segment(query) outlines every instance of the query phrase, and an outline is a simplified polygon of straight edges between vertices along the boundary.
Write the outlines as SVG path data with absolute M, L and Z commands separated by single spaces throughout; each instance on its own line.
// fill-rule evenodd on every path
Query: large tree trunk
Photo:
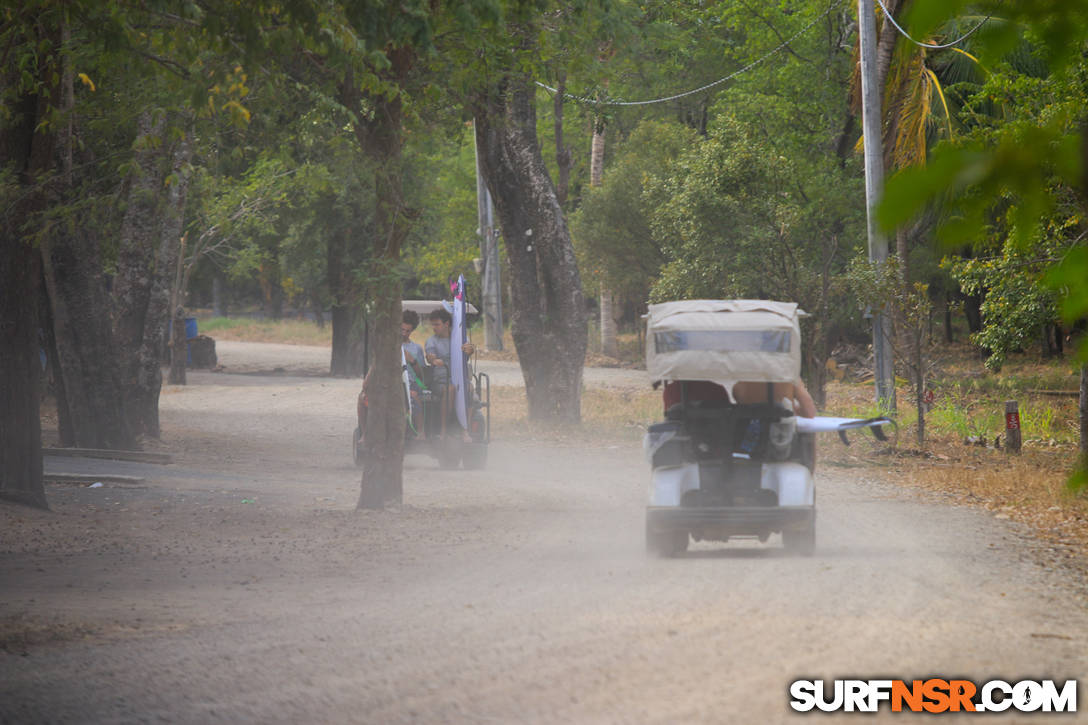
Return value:
M 330 375 L 336 377 L 362 377 L 366 368 L 364 336 L 364 324 L 361 304 L 358 299 L 348 303 L 334 302 L 331 309 L 332 343 L 330 362 Z
M 375 161 L 375 199 L 373 260 L 376 282 L 372 287 L 374 304 L 372 318 L 373 367 L 370 373 L 367 392 L 369 405 L 364 455 L 365 461 L 357 509 L 377 509 L 403 500 L 403 462 L 406 421 L 401 375 L 400 330 L 402 288 L 398 270 L 402 244 L 408 233 L 412 214 L 406 208 L 403 192 L 403 152 L 404 138 L 402 102 L 400 96 L 370 95 L 367 100 L 374 114 L 369 118 L 362 112 L 361 99 L 350 73 L 341 90 L 346 107 L 357 110 L 354 129 L 361 148 Z M 410 50 L 402 48 L 386 52 L 392 64 L 387 72 L 398 83 L 403 81 L 414 59 Z
M 130 188 L 129 203 L 122 226 L 119 245 L 118 275 L 114 287 L 116 309 L 116 334 L 124 384 L 125 415 L 134 432 L 156 438 L 160 435 L 158 403 L 162 384 L 161 353 L 171 315 L 172 284 L 177 263 L 189 178 L 187 171 L 192 147 L 188 133 L 172 149 L 171 171 L 174 181 L 162 196 L 166 170 L 162 160 L 167 150 L 153 140 L 163 137 L 164 119 L 153 120 L 145 111 L 139 118 L 136 164 Z
M 42 373 L 47 377 L 45 388 L 52 393 L 56 404 L 59 443 L 63 447 L 75 447 L 75 437 L 70 414 L 67 407 L 67 396 L 64 389 L 63 377 L 60 373 L 57 362 L 59 358 L 55 336 L 51 305 L 44 280 L 41 276 L 39 259 L 36 263 L 39 268 L 39 303 L 38 307 L 39 317 L 38 325 L 41 332 L 43 349 L 46 356 L 46 366 Z
M 332 303 L 331 315 L 332 343 L 330 362 L 330 375 L 340 377 L 357 377 L 363 375 L 366 364 L 363 337 L 363 319 L 361 293 L 353 279 L 355 268 L 349 258 L 348 249 L 350 242 L 348 229 L 341 228 L 332 235 L 328 245 L 326 275 Z
M 102 272 L 96 241 L 91 237 L 77 238 L 68 232 L 42 239 L 41 250 L 46 282 L 52 304 L 59 359 L 59 369 L 63 379 L 76 445 L 89 448 L 130 449 L 135 446 L 135 439 L 123 413 L 121 383 L 109 316 L 109 299 L 102 282 Z
M 44 282 L 50 298 L 59 372 L 61 377 L 75 445 L 94 448 L 133 448 L 135 440 L 124 415 L 108 297 L 103 282 L 103 272 L 96 236 L 79 225 L 60 225 L 39 236 Z M 64 61 L 63 72 L 65 83 L 53 88 L 53 101 L 69 112 L 61 143 L 63 188 L 70 192 L 72 180 L 72 71 Z M 56 166 L 51 158 L 38 167 L 44 169 Z M 50 158 L 54 152 L 55 139 L 49 149 Z M 59 34 L 67 35 L 66 25 Z
M 36 251 L 17 234 L 9 220 L 5 219 L 0 250 L 0 359 L 0 499 L 46 508 L 42 476 L 41 434 L 39 412 L 39 385 L 38 322 L 37 317 L 39 265 Z
M 526 76 L 511 76 L 488 97 L 480 99 L 476 131 L 482 166 L 501 221 L 511 270 L 512 333 L 526 385 L 530 420 L 573 423 L 580 421 L 580 398 L 587 332 L 581 281 L 566 222 L 544 163 L 536 133 L 536 117 L 531 83 Z
M 52 167 L 56 139 L 51 125 L 42 123 L 47 106 L 46 99 L 24 92 L 9 108 L 10 116 L 0 120 L 0 169 L 13 171 L 16 176 L 14 185 L 0 187 L 0 499 L 47 509 L 43 483 L 39 398 L 40 370 L 38 319 L 40 258 L 22 226 L 45 206 L 45 193 L 39 183 Z M 0 72 L 0 92 L 12 85 L 12 70 L 4 67 Z

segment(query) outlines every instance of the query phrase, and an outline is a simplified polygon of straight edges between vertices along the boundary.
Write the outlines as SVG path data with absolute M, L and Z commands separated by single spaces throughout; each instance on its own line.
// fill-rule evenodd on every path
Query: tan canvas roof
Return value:
M 706 380 L 723 384 L 729 391 L 737 381 L 784 382 L 796 380 L 800 374 L 800 332 L 798 319 L 803 314 L 795 303 L 758 300 L 689 300 L 650 305 L 647 318 L 646 359 L 648 372 L 653 380 Z

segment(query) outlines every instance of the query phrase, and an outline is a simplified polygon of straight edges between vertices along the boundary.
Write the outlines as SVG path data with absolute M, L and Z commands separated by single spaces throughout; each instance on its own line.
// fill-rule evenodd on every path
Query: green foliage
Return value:
M 779 155 L 764 136 L 753 135 L 751 127 L 730 116 L 722 116 L 709 131 L 708 137 L 680 156 L 670 177 L 649 180 L 646 195 L 658 202 L 650 211 L 650 227 L 658 239 L 666 240 L 666 266 L 651 292 L 651 301 L 698 297 L 756 297 L 795 300 L 814 311 L 825 304 L 819 297 L 830 289 L 824 272 L 842 269 L 844 241 L 839 237 L 845 223 L 856 222 L 859 209 L 839 206 L 835 186 L 823 186 L 818 176 L 812 185 L 798 183 L 800 160 Z
M 477 292 L 479 280 L 472 262 L 479 255 L 474 145 L 472 124 L 458 123 L 455 132 L 412 147 L 419 160 L 414 169 L 416 200 L 423 213 L 405 246 L 404 261 L 414 280 L 425 288 L 442 290 L 452 274 L 465 273 L 471 296 Z M 405 290 L 409 296 L 418 294 L 426 296 L 422 290 Z
M 662 182 L 672 175 L 677 158 L 695 139 L 694 131 L 678 124 L 648 121 L 639 125 L 620 147 L 600 187 L 587 189 L 580 209 L 572 216 L 571 227 L 584 279 L 589 286 L 602 278 L 613 292 L 635 299 L 643 299 L 667 260 L 665 249 L 672 240 L 658 238 L 651 228 L 650 215 L 664 200 L 660 193 Z
M 949 263 L 953 276 L 958 280 L 964 292 L 973 295 L 986 295 L 980 307 L 984 325 L 983 329 L 971 338 L 974 342 L 990 352 L 985 366 L 993 370 L 1000 369 L 1009 354 L 1027 348 L 1032 341 L 1038 339 L 1044 325 L 1056 323 L 1058 318 L 1057 297 L 1054 291 L 1041 284 L 1041 264 L 1029 259 L 1025 260 L 1016 248 L 1009 246 L 998 259 L 976 259 L 950 258 Z
M 888 181 L 880 218 L 889 226 L 902 223 L 928 204 L 943 203 L 944 213 L 939 232 L 949 245 L 971 245 L 976 252 L 949 266 L 967 288 L 989 294 L 988 328 L 978 338 L 996 354 L 992 364 L 999 365 L 1008 351 L 1018 348 L 1043 323 L 1053 321 L 1057 306 L 1071 323 L 1088 312 L 1088 265 L 1084 248 L 1083 134 L 1086 66 L 1082 58 L 1052 44 L 1082 30 L 1080 46 L 1088 36 L 1088 14 L 1080 3 L 1032 1 L 993 9 L 1003 22 L 990 23 L 980 37 L 982 66 L 989 69 L 985 82 L 966 94 L 961 118 L 969 133 L 937 149 L 928 167 L 905 171 Z M 938 3 L 927 0 L 914 3 L 915 20 L 924 28 L 957 12 L 962 3 Z M 1053 71 L 1041 76 L 1039 67 L 1017 62 L 1008 53 L 1024 46 L 1024 32 Z

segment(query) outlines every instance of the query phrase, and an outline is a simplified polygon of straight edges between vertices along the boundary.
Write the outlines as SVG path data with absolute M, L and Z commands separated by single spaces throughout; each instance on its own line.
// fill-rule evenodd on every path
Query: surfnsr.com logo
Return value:
M 993 680 L 980 684 L 968 680 L 931 678 L 924 680 L 835 680 L 829 683 L 822 680 L 796 680 L 789 687 L 790 705 L 794 711 L 853 712 L 872 713 L 886 706 L 893 712 L 921 712 L 932 713 L 961 712 L 1002 712 L 1012 710 L 1023 712 L 1077 712 L 1077 680 L 1066 680 L 1061 686 L 1052 680 L 1008 682 L 1001 680 Z

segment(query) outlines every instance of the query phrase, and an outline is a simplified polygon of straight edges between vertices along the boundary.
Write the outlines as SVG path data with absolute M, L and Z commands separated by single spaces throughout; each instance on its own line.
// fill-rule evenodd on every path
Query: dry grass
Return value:
M 937 401 L 927 417 L 927 440 L 922 448 L 916 441 L 917 415 L 902 389 L 899 394 L 899 427 L 889 444 L 878 444 L 869 436 L 851 436 L 858 444 L 845 449 L 829 438 L 821 447 L 823 465 L 873 468 L 886 478 L 900 485 L 936 492 L 955 501 L 983 507 L 996 515 L 1029 525 L 1045 541 L 1084 563 L 1088 558 L 1088 492 L 1072 493 L 1066 483 L 1076 463 L 1077 406 L 1075 398 L 1056 398 L 1027 392 L 1039 389 L 1068 389 L 1065 373 L 1051 366 L 1023 364 L 1007 377 L 978 378 L 977 366 L 964 365 L 964 370 L 941 381 Z M 876 415 L 872 384 L 831 383 L 828 387 L 827 413 L 852 416 Z M 1016 456 L 994 446 L 995 439 L 1004 444 L 1004 402 L 1007 398 L 1020 401 L 1023 440 L 1022 452 Z M 969 438 L 986 442 L 984 446 L 964 443 Z
M 492 424 L 495 437 L 541 439 L 556 442 L 581 442 L 589 445 L 639 441 L 649 424 L 661 419 L 661 394 L 650 390 L 585 389 L 582 395 L 582 419 L 581 424 L 557 426 L 536 423 L 528 421 L 528 407 L 524 389 L 504 386 L 492 388 Z
M 312 321 L 286 319 L 276 320 L 261 320 L 249 318 L 210 317 L 198 320 L 198 331 L 217 339 L 248 342 L 261 342 L 331 347 L 331 324 L 320 328 Z

